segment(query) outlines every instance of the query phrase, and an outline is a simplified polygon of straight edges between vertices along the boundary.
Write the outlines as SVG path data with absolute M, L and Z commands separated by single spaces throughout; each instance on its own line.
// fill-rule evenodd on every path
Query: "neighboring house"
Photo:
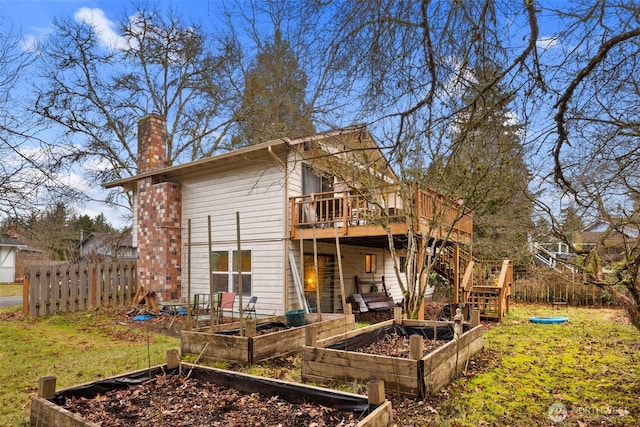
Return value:
M 91 262 L 115 261 L 136 260 L 136 250 L 132 243 L 132 238 L 130 233 L 102 233 L 92 232 L 85 237 L 78 245 L 78 252 L 80 261 Z
M 406 246 L 408 228 L 403 207 L 397 192 L 397 179 L 373 139 L 362 126 L 292 140 L 280 139 L 175 166 L 166 165 L 166 124 L 160 116 L 152 115 L 140 120 L 138 131 L 138 176 L 104 184 L 106 188 L 120 187 L 135 194 L 133 236 L 138 252 L 138 281 L 145 289 L 154 290 L 160 300 L 171 300 L 186 296 L 187 285 L 191 287 L 191 293 L 209 293 L 211 285 L 215 291 L 238 291 L 237 258 L 242 266 L 242 290 L 245 304 L 251 294 L 258 297 L 257 312 L 263 315 L 281 314 L 288 310 L 300 308 L 296 280 L 303 287 L 305 296 L 315 296 L 319 286 L 321 312 L 341 312 L 343 299 L 339 274 L 341 266 L 346 298 L 356 292 L 354 281 L 355 276 L 368 280 L 384 276 L 390 294 L 397 303 L 403 299 L 392 264 L 388 234 L 378 220 L 384 214 L 400 256 Z M 442 196 L 426 189 L 415 192 L 416 235 L 426 235 L 421 244 L 425 251 L 431 239 L 442 239 L 445 227 L 428 227 L 436 209 L 446 211 L 446 222 L 462 211 L 460 205 L 446 202 Z M 453 245 L 471 243 L 471 215 L 467 213 L 456 224 L 450 239 Z M 377 171 L 379 192 L 366 199 L 356 189 L 369 170 Z M 352 153 L 365 153 L 366 164 L 354 164 Z M 348 180 L 338 179 L 338 175 L 352 175 Z M 236 212 L 240 223 L 237 231 Z M 336 233 L 339 240 L 339 260 Z
M 622 260 L 625 253 L 631 249 L 637 240 L 640 233 L 636 225 L 620 223 L 618 226 L 614 226 L 609 222 L 605 220 L 596 220 L 580 232 L 578 240 L 581 247 L 585 250 L 596 248 L 601 260 L 603 266 L 610 263 Z
M 19 250 L 26 248 L 28 246 L 16 238 L 5 236 L 0 236 L 0 283 L 13 283 L 16 279 L 16 256 Z
M 533 256 L 533 260 L 534 264 L 552 268 L 559 270 L 565 269 L 574 270 L 570 263 L 573 258 L 573 255 L 568 245 L 563 242 L 543 243 L 543 244 L 531 241 L 529 244 L 529 248 Z

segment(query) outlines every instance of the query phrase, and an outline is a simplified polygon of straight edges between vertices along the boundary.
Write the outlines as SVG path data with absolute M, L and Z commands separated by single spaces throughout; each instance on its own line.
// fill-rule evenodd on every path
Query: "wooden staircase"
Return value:
M 496 261 L 482 261 L 474 258 L 467 252 L 453 246 L 444 246 L 439 249 L 434 261 L 433 269 L 452 283 L 458 283 L 460 292 L 454 302 L 460 302 L 470 305 L 472 309 L 479 309 L 481 318 L 501 320 L 505 313 L 509 311 L 509 301 L 513 280 L 513 268 L 510 260 Z
M 513 282 L 513 267 L 510 260 L 505 260 L 501 263 L 497 262 L 484 262 L 472 260 L 468 265 L 463 278 L 462 285 L 463 292 L 461 301 L 468 304 L 472 307 L 470 308 L 480 310 L 480 318 L 501 320 L 505 313 L 509 312 L 509 299 Z

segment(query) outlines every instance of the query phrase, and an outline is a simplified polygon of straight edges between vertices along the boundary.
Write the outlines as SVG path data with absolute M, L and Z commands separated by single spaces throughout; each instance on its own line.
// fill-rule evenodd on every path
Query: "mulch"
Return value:
M 270 397 L 257 393 L 246 393 L 207 382 L 178 375 L 163 375 L 155 378 L 141 385 L 108 392 L 93 399 L 81 398 L 68 399 L 63 408 L 79 414 L 87 421 L 93 422 L 101 426 L 120 427 L 170 426 L 174 427 L 215 426 L 235 427 L 256 426 L 280 426 L 284 427 L 311 426 L 356 426 L 358 420 L 354 413 L 325 407 L 311 402 L 296 404 L 290 403 L 276 396 Z
M 337 411 L 310 403 L 297 405 L 256 394 L 246 394 L 233 389 L 225 389 L 209 383 L 205 385 L 192 379 L 168 376 L 154 379 L 143 386 L 110 392 L 93 400 L 77 399 L 69 409 L 95 421 L 99 425 L 119 427 L 127 426 L 168 425 L 179 427 L 204 425 L 232 427 L 237 426 L 355 426 L 358 420 L 351 418 L 353 414 Z M 489 366 L 496 355 L 486 349 L 470 359 L 467 369 L 460 380 L 421 400 L 404 397 L 388 389 L 387 398 L 392 402 L 395 426 L 435 426 L 434 417 L 456 389 L 465 387 L 466 382 Z M 186 327 L 186 316 L 178 316 L 172 329 L 168 332 L 167 327 L 170 317 L 162 315 L 145 322 L 132 322 L 133 312 L 121 312 L 119 322 L 179 337 L 179 331 Z M 408 353 L 408 341 L 402 337 L 393 336 L 366 350 L 370 353 L 402 357 Z M 393 319 L 393 310 L 377 312 L 356 313 L 356 321 L 371 324 Z M 443 304 L 426 302 L 425 319 L 443 319 Z M 425 355 L 445 342 L 426 339 L 425 344 Z M 224 323 L 233 321 L 225 318 Z M 286 364 L 290 365 L 291 361 L 287 359 Z M 110 414 L 119 417 L 112 419 Z M 176 391 L 176 396 L 169 391 Z M 271 364 L 278 362 L 272 359 Z

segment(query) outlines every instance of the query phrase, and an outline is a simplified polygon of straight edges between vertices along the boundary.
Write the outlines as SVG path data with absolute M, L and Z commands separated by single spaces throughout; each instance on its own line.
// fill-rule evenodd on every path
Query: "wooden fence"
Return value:
M 556 300 L 561 300 L 566 301 L 569 305 L 580 306 L 602 306 L 619 305 L 613 298 L 612 295 L 593 285 L 586 285 L 581 283 L 576 280 L 542 280 L 525 276 L 520 276 L 514 281 L 511 298 L 514 301 L 552 304 Z
M 49 266 L 26 267 L 23 296 L 23 312 L 25 316 L 41 316 L 56 313 L 84 311 L 93 308 L 110 306 L 114 307 L 131 304 L 137 288 L 136 261 L 125 261 L 94 264 L 85 263 L 79 264 L 65 264 Z

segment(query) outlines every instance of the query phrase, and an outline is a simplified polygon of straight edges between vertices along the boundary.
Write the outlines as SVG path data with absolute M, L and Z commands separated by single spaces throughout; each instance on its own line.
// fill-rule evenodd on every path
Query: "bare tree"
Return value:
M 414 205 L 413 197 L 416 189 L 429 187 L 442 194 L 446 202 L 441 209 L 435 209 L 429 222 L 436 229 L 444 225 L 451 234 L 465 215 L 466 209 L 459 209 L 455 218 L 443 207 L 458 199 L 471 203 L 474 199 L 467 193 L 476 187 L 470 184 L 465 186 L 467 194 L 447 184 L 443 178 L 426 177 L 424 170 L 435 161 L 449 158 L 475 134 L 472 127 L 477 126 L 478 120 L 460 123 L 458 119 L 472 114 L 494 87 L 501 83 L 506 87 L 512 86 L 512 82 L 531 88 L 539 78 L 533 57 L 538 34 L 534 5 L 530 2 L 523 4 L 490 1 L 432 2 L 416 0 L 399 2 L 391 1 L 331 3 L 323 8 L 331 16 L 322 22 L 330 23 L 323 30 L 330 32 L 333 38 L 331 59 L 334 63 L 336 84 L 353 83 L 344 96 L 359 99 L 357 119 L 369 124 L 381 143 L 400 179 L 399 194 L 404 195 L 403 205 L 408 209 Z M 429 239 L 430 232 L 420 236 L 412 236 L 413 225 L 409 224 L 409 235 L 405 247 L 408 263 L 405 274 L 401 274 L 393 238 L 389 239 L 398 279 L 405 294 L 405 310 L 413 316 L 423 303 L 426 279 L 434 267 L 436 252 L 447 243 L 447 235 L 441 240 Z M 476 81 L 472 70 L 491 69 L 499 71 L 482 81 Z M 522 28 L 527 29 L 523 42 L 514 48 L 511 42 L 515 32 L 522 32 Z M 417 241 L 429 242 L 429 249 L 421 248 Z M 503 93 L 505 100 L 512 99 L 513 93 Z M 505 105 L 506 101 L 494 100 L 494 105 Z M 457 138 L 450 138 L 455 127 L 457 131 Z M 415 216 L 410 214 L 408 221 L 416 221 Z M 474 92 L 464 90 L 474 85 Z M 507 16 L 512 24 L 505 26 Z
M 61 164 L 92 165 L 83 171 L 98 183 L 135 175 L 137 162 L 136 125 L 139 119 L 152 112 L 158 113 L 168 120 L 167 162 L 171 164 L 210 155 L 219 149 L 229 127 L 232 110 L 228 104 L 226 63 L 234 54 L 233 46 L 223 42 L 213 47 L 210 37 L 198 25 L 186 22 L 171 10 L 165 13 L 156 9 L 139 7 L 130 17 L 124 17 L 115 28 L 99 27 L 96 16 L 76 16 L 76 20 L 54 19 L 55 31 L 48 41 L 41 63 L 43 82 L 39 87 L 34 112 L 47 121 L 63 128 L 59 143 L 64 144 L 65 152 L 60 157 Z
M 569 239 L 562 221 L 557 220 L 557 211 L 547 202 L 539 200 L 542 211 L 552 218 L 554 235 L 571 246 L 583 262 L 576 265 L 583 271 L 585 283 L 598 286 L 612 294 L 626 306 L 635 325 L 640 328 L 640 241 L 637 236 L 640 225 L 638 206 L 640 182 L 639 144 L 640 138 L 640 113 L 637 107 L 640 102 L 640 5 L 635 1 L 617 1 L 585 2 L 573 2 L 561 10 L 553 9 L 541 13 L 552 13 L 565 24 L 554 36 L 552 45 L 548 47 L 554 61 L 547 65 L 546 86 L 551 94 L 553 117 L 555 124 L 553 144 L 553 177 L 563 198 L 575 206 L 579 217 L 606 220 L 610 225 L 610 233 L 605 233 L 596 248 L 585 248 Z M 604 274 L 593 261 L 600 259 L 612 232 L 624 240 L 618 262 L 606 265 L 610 273 Z
M 78 198 L 79 194 L 63 182 L 58 174 L 61 172 L 55 161 L 55 151 L 53 146 L 40 137 L 42 129 L 33 122 L 26 108 L 25 101 L 29 94 L 23 86 L 36 57 L 34 51 L 25 50 L 18 33 L 14 32 L 10 22 L 3 22 L 0 31 L 0 158 L 0 217 L 16 219 L 24 213 L 44 208 L 53 200 L 65 201 L 71 198 Z

